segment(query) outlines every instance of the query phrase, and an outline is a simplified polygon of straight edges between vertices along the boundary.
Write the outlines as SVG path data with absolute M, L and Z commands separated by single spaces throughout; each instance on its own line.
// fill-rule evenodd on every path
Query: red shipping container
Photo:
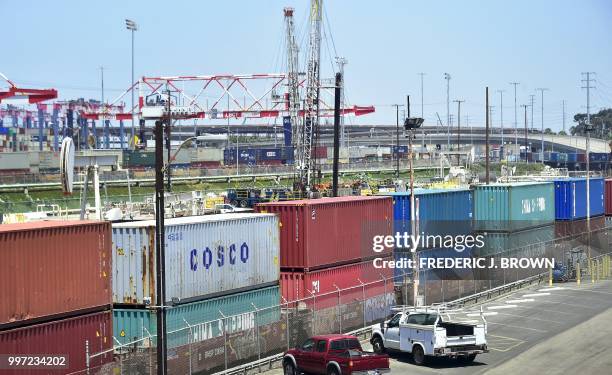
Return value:
M 612 179 L 606 179 L 605 182 L 605 188 L 604 186 L 605 192 L 605 214 L 609 216 L 612 216 Z
M 393 247 L 385 247 L 379 254 L 373 251 L 373 237 L 391 235 L 393 227 L 393 205 L 391 197 L 374 196 L 362 197 L 344 197 L 264 203 L 256 206 L 256 211 L 274 213 L 279 216 L 281 247 L 280 264 L 282 269 L 291 270 L 312 270 L 337 265 L 352 263 L 364 259 L 391 254 Z
M 328 157 L 328 148 L 325 146 L 317 146 L 313 148 L 313 157 L 316 159 L 324 159 Z
M 393 293 L 393 268 L 375 268 L 372 259 L 368 261 L 312 271 L 281 272 L 280 283 L 282 296 L 288 302 L 301 300 L 299 304 L 308 306 L 309 308 L 320 309 L 327 308 L 339 304 L 345 304 L 382 295 L 386 293 Z M 384 260 L 392 260 L 392 257 L 385 257 Z
M 586 219 L 580 219 L 582 220 L 562 221 L 555 221 L 555 237 L 559 239 L 569 239 L 576 236 L 584 235 L 589 232 L 587 229 L 588 228 Z M 590 222 L 590 231 L 595 232 L 603 230 L 606 226 L 605 217 L 603 216 L 599 216 L 597 217 L 591 217 Z
M 108 350 L 108 353 L 90 359 L 90 367 L 92 371 L 104 364 L 112 361 L 112 330 L 111 311 L 106 311 L 57 321 L 4 331 L 0 331 L 0 354 L 8 355 L 33 356 L 37 355 L 54 356 L 67 356 L 68 367 L 54 369 L 43 366 L 38 369 L 22 369 L 12 370 L 2 369 L 0 373 L 20 375 L 31 374 L 60 374 L 71 373 L 86 370 L 86 340 L 90 355 Z
M 21 325 L 26 320 L 33 320 L 25 324 L 30 324 L 53 318 L 87 312 L 98 311 L 111 304 L 112 299 L 111 270 L 111 224 L 107 222 L 89 221 L 44 221 L 38 222 L 0 225 L 0 318 L 0 329 Z
M 587 162 L 586 161 L 586 154 L 580 153 L 578 153 L 577 156 L 577 161 L 581 163 Z

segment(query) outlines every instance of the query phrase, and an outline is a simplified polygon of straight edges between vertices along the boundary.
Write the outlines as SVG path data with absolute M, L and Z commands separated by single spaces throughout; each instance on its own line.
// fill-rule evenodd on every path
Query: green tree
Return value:
M 591 132 L 591 136 L 603 139 L 612 139 L 612 108 L 609 108 L 598 111 L 600 112 L 591 115 L 591 122 L 593 129 Z M 574 121 L 578 124 L 571 127 L 569 132 L 573 135 L 578 135 L 585 136 L 585 125 L 587 117 L 586 113 L 579 113 L 574 116 Z

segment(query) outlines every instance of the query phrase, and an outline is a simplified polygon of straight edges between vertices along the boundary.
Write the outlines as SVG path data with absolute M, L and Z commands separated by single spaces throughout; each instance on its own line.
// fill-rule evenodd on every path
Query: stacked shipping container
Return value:
M 278 215 L 280 222 L 281 254 L 280 258 L 281 270 L 281 289 L 283 297 L 286 301 L 302 300 L 296 305 L 303 305 L 316 310 L 331 309 L 340 304 L 348 304 L 359 300 L 362 308 L 371 319 L 382 319 L 389 311 L 385 311 L 375 314 L 362 306 L 369 306 L 367 302 L 386 298 L 392 295 L 392 269 L 375 269 L 372 259 L 376 257 L 388 258 L 393 249 L 386 247 L 379 253 L 373 251 L 373 239 L 377 236 L 387 236 L 392 234 L 392 200 L 388 197 L 340 197 L 258 204 L 255 209 L 260 212 L 270 212 Z M 369 305 L 381 305 L 373 302 Z
M 86 221 L 54 221 L 0 225 L 0 296 L 0 353 L 21 355 L 48 354 L 68 354 L 67 366 L 59 372 L 73 372 L 85 369 L 85 346 L 87 340 L 92 353 L 112 348 L 111 314 L 109 310 L 111 302 L 111 256 L 110 252 L 111 234 L 109 223 Z M 112 360 L 112 355 L 99 356 L 91 362 L 92 367 Z
M 169 347 L 187 345 L 190 332 L 187 327 L 197 325 L 203 330 L 195 340 L 199 341 L 219 336 L 223 326 L 219 319 L 225 316 L 229 317 L 227 323 L 236 331 L 251 328 L 255 321 L 254 308 L 267 310 L 257 317 L 257 324 L 267 324 L 280 318 L 278 310 L 271 309 L 280 303 L 279 286 L 279 251 L 278 219 L 275 215 L 246 213 L 203 216 L 167 219 L 165 223 L 166 247 L 166 303 L 172 307 L 167 310 L 167 324 L 169 332 L 175 332 L 169 336 Z M 143 306 L 155 303 L 156 278 L 155 249 L 155 221 L 150 221 L 118 223 L 113 225 L 113 268 L 114 336 L 123 344 L 153 335 L 156 329 L 156 316 Z
M 582 219 L 587 217 L 586 178 L 566 178 L 554 180 L 555 188 L 555 216 L 556 220 L 569 220 Z M 604 214 L 604 182 L 603 178 L 590 178 L 589 185 L 589 195 L 590 217 L 599 216 Z
M 612 216 L 612 179 L 606 179 L 605 182 L 605 214 L 609 216 Z
M 521 182 L 517 183 L 500 183 L 474 186 L 474 225 L 476 230 L 509 232 L 547 225 L 551 225 L 555 219 L 555 201 L 554 184 L 550 182 Z

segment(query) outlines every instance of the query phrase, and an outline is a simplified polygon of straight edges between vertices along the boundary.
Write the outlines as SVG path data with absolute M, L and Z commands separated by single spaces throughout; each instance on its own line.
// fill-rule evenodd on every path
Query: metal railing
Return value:
M 412 294 L 413 284 L 401 282 L 412 277 L 410 271 L 392 276 L 387 275 L 366 283 L 357 280 L 354 286 L 322 294 L 307 291 L 308 297 L 271 306 L 263 307 L 252 305 L 250 309 L 233 315 L 219 311 L 220 318 L 203 322 L 191 322 L 184 320 L 183 326 L 172 328 L 168 333 L 168 368 L 173 373 L 210 373 L 231 374 L 265 370 L 277 365 L 284 351 L 300 344 L 313 334 L 346 333 L 368 338 L 371 326 L 388 318 L 397 304 L 409 304 L 414 298 Z M 437 279 L 431 270 L 419 270 L 420 291 L 428 305 L 437 304 L 453 308 L 467 308 L 499 297 L 532 284 L 547 282 L 551 270 L 534 268 L 507 271 L 493 270 L 485 274 L 474 273 L 456 280 Z M 583 257 L 575 260 L 584 283 L 610 278 L 611 240 L 608 226 L 593 231 L 586 240 L 587 233 L 578 233 L 548 241 L 543 241 L 487 255 L 495 257 L 550 257 L 561 263 L 573 262 L 572 251 L 583 248 L 589 241 L 591 259 Z M 111 349 L 98 353 L 86 353 L 88 363 L 113 355 L 112 361 L 89 366 L 86 373 L 154 373 L 156 368 L 156 335 L 144 330 L 143 337 L 114 338 L 116 345 Z

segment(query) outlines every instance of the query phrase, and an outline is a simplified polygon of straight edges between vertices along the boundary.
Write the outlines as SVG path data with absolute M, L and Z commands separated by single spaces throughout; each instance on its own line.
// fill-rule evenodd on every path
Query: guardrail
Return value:
M 479 302 L 488 301 L 506 294 L 512 291 L 520 289 L 532 284 L 536 281 L 540 283 L 545 280 L 548 273 L 544 273 L 536 275 L 488 290 L 454 300 L 443 304 L 447 306 L 464 307 L 471 300 L 475 304 Z M 283 359 L 284 353 L 280 353 L 219 372 L 214 374 L 221 375 L 245 374 L 255 370 L 259 372 L 274 368 L 274 363 L 279 362 Z M 345 333 L 363 339 L 368 339 L 371 332 L 371 327 L 365 327 Z

